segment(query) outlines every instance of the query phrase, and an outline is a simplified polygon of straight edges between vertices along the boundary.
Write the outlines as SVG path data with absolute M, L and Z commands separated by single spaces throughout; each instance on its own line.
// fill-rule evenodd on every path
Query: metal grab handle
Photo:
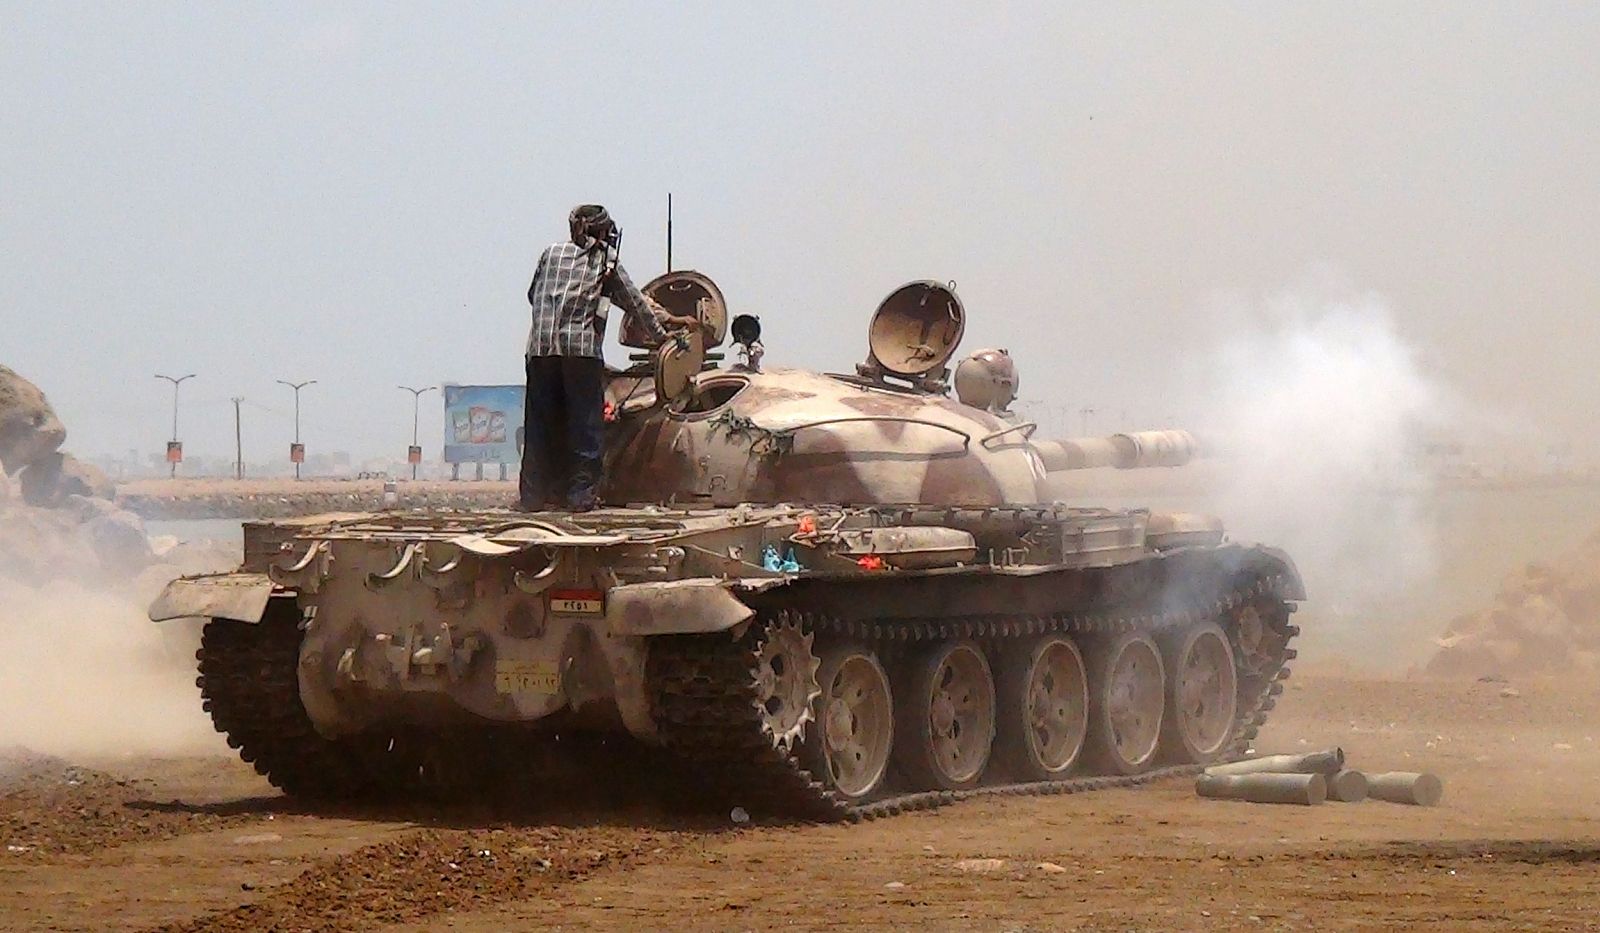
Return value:
M 459 548 L 457 553 L 445 563 L 437 567 L 433 566 L 430 559 L 425 555 L 420 567 L 422 571 L 439 576 L 444 576 L 453 573 L 462 565 L 463 553 Z
M 556 571 L 562 562 L 560 552 L 545 548 L 546 565 L 536 573 L 529 574 L 520 569 L 513 571 L 513 584 L 518 591 L 529 595 L 538 595 L 549 589 L 556 581 Z
M 299 589 L 309 592 L 316 592 L 321 580 L 326 574 L 326 565 L 313 570 L 313 565 L 320 559 L 325 557 L 332 559 L 328 552 L 329 543 L 325 540 L 317 540 L 309 545 L 304 555 L 286 567 L 275 561 L 268 564 L 267 569 L 268 578 L 275 584 L 282 587 Z
M 309 567 L 312 562 L 326 547 L 326 541 L 316 541 L 309 546 L 305 554 L 298 561 L 287 567 L 282 567 L 276 564 L 271 565 L 269 569 L 275 569 L 286 574 L 292 574 L 300 572 Z
M 462 548 L 457 547 L 447 561 L 435 566 L 433 556 L 428 549 L 428 545 L 423 545 L 417 556 L 416 565 L 416 575 L 424 584 L 437 589 L 443 589 L 459 581 L 446 580 L 464 567 L 467 552 Z
M 405 546 L 395 565 L 388 571 L 382 574 L 368 573 L 366 581 L 368 588 L 374 589 L 382 587 L 401 577 L 409 568 L 418 551 L 418 544 L 410 543 Z
M 821 420 L 774 431 L 775 435 L 790 436 L 802 430 L 833 424 L 861 422 L 883 422 L 912 424 L 929 426 L 950 432 L 962 438 L 963 450 L 969 449 L 972 439 L 970 434 L 952 426 L 925 419 L 895 416 L 855 416 Z
M 1030 440 L 1038 427 L 1035 422 L 1023 422 L 1000 430 L 990 434 L 981 439 L 980 444 L 986 449 L 992 449 L 989 445 L 991 441 L 1009 434 L 1020 431 L 1026 431 L 1024 441 Z

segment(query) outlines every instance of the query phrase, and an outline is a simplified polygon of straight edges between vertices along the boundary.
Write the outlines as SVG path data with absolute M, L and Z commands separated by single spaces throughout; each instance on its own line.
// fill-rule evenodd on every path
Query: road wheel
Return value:
M 898 705 L 895 760 L 917 789 L 961 790 L 977 786 L 988 763 L 994 741 L 996 717 L 996 690 L 990 667 L 981 649 L 974 642 L 962 641 L 937 646 L 912 656 L 907 663 L 904 688 L 895 692 L 904 698 Z
M 997 748 L 1017 781 L 1062 780 L 1080 759 L 1088 727 L 1088 678 L 1082 654 L 1072 640 L 1062 635 L 1046 635 L 1034 641 L 1017 644 L 1001 666 L 998 689 L 999 713 Z
M 1115 774 L 1132 775 L 1148 769 L 1155 760 L 1160 738 L 1166 690 L 1160 651 L 1154 641 L 1145 634 L 1129 632 L 1111 638 L 1091 652 L 1088 748 L 1098 770 Z
M 1233 652 L 1225 635 L 1216 624 L 1208 623 L 1181 633 L 1167 644 L 1166 661 L 1169 672 L 1163 744 L 1170 758 L 1187 763 L 1204 763 L 1216 760 L 1227 748 L 1233 737 L 1236 723 L 1238 679 Z
M 853 802 L 867 799 L 882 786 L 889 762 L 894 733 L 894 710 L 889 678 L 872 649 L 849 641 L 825 647 L 817 677 L 821 692 L 816 701 L 814 719 L 801 750 L 802 761 L 817 779 L 824 781 L 837 794 Z

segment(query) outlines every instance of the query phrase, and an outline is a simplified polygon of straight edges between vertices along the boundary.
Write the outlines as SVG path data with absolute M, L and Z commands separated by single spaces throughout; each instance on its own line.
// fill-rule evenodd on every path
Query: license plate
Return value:
M 604 593 L 598 590 L 552 590 L 549 597 L 549 608 L 552 613 L 590 615 L 604 614 Z
M 557 664 L 551 661 L 529 660 L 497 660 L 495 664 L 495 685 L 498 693 L 506 694 L 529 693 L 550 695 L 560 690 L 560 676 Z

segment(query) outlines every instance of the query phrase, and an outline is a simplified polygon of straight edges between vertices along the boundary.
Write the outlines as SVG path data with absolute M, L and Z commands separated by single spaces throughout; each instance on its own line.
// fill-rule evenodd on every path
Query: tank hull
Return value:
M 1060 792 L 1090 780 L 1138 780 L 1238 754 L 1260 725 L 1292 653 L 1289 613 L 1302 592 L 1288 559 L 1270 549 L 1209 541 L 1147 512 L 1060 508 L 946 510 L 778 506 L 696 510 L 614 509 L 579 516 L 397 513 L 249 525 L 246 564 L 238 574 L 176 582 L 155 615 L 210 613 L 201 660 L 201 686 L 217 726 L 264 774 L 295 794 L 334 798 L 441 782 L 462 748 L 531 748 L 577 734 L 623 738 L 711 768 L 726 797 L 789 815 L 846 819 L 973 793 Z M 1229 718 L 1200 747 L 1168 736 L 1183 703 L 1176 647 L 1201 626 L 1222 633 L 1230 672 Z M 1175 673 L 1143 681 L 1156 699 L 1142 709 L 1115 710 L 1122 671 L 1105 653 L 1147 640 Z M 1084 664 L 1081 696 L 1036 703 L 1041 647 L 1055 660 Z M 1147 756 L 1118 749 L 1117 715 L 1140 717 L 1161 735 Z M 1050 755 L 1028 736 L 1046 734 L 1052 714 L 1062 721 Z M 921 756 L 931 769 L 889 765 Z

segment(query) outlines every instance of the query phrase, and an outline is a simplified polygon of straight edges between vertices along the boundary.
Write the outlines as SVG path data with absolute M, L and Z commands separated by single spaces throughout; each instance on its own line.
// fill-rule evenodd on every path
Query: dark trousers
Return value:
M 598 487 L 601 475 L 604 392 L 604 366 L 600 358 L 573 356 L 538 356 L 526 358 L 526 395 L 523 455 L 518 493 L 523 507 L 592 507 L 598 503 Z

